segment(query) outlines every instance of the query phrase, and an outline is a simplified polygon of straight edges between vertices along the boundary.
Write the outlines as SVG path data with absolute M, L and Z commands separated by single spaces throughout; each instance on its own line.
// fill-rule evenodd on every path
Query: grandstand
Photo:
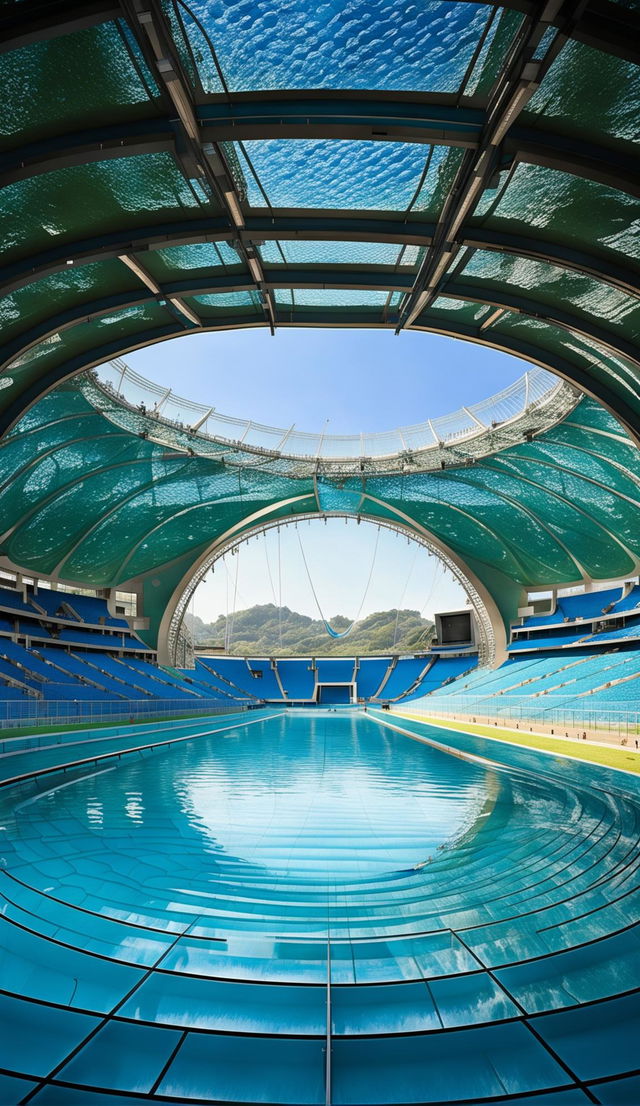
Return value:
M 640 792 L 634 746 L 640 737 L 640 403 L 637 126 L 640 13 L 636 0 L 372 2 L 144 0 L 9 0 L 0 6 L 3 124 L 0 137 L 0 790 L 3 810 L 0 867 L 0 1100 L 4 1103 L 271 1103 L 275 1106 L 395 1106 L 639 1102 Z M 333 516 L 385 526 L 434 554 L 464 589 L 470 608 L 436 615 L 437 639 L 424 651 L 365 656 L 244 656 L 194 650 L 183 617 L 197 588 L 219 558 L 263 531 Z M 504 390 L 445 415 L 420 409 L 412 426 L 337 436 L 220 413 L 217 395 L 181 396 L 182 338 L 250 328 L 259 335 L 297 326 L 441 335 L 522 359 L 522 375 Z M 172 387 L 145 379 L 126 363 L 129 352 L 177 339 Z M 607 749 L 558 742 L 562 757 L 542 754 L 537 732 L 607 741 Z M 236 368 L 214 352 L 211 386 Z M 430 363 L 430 385 L 450 367 Z M 466 723 L 491 722 L 491 739 Z
M 507 660 L 493 671 L 482 667 L 455 679 L 451 684 L 428 689 L 413 707 L 434 714 L 481 717 L 492 720 L 532 723 L 538 728 L 565 725 L 613 730 L 625 734 L 636 731 L 640 721 L 640 587 L 637 581 L 628 581 L 622 586 L 555 595 L 553 607 L 543 614 L 525 614 L 512 627 Z

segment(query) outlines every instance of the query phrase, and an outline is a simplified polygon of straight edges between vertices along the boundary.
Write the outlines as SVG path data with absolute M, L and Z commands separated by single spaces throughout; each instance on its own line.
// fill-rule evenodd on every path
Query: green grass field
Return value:
M 606 747 L 576 740 L 542 736 L 509 729 L 500 729 L 490 726 L 425 716 L 397 710 L 393 712 L 393 717 L 404 717 L 421 722 L 430 723 L 454 730 L 464 731 L 497 740 L 539 749 L 572 757 L 576 759 L 640 774 L 640 752 L 624 747 Z
M 169 716 L 161 714 L 136 719 L 132 722 L 125 718 L 107 721 L 95 722 L 88 720 L 57 725 L 32 726 L 27 719 L 21 727 L 0 729 L 0 741 L 13 737 L 65 732 L 69 731 L 134 726 L 139 726 L 164 721 L 169 722 L 212 715 L 212 710 L 205 711 L 189 712 Z

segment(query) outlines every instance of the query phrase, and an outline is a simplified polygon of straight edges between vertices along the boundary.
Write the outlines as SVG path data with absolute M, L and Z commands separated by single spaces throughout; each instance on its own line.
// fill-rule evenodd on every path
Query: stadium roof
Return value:
M 559 422 L 510 446 L 465 463 L 453 452 L 450 466 L 436 471 L 377 471 L 375 465 L 356 474 L 332 471 L 331 466 L 292 464 L 292 460 L 198 437 L 124 405 L 89 379 L 65 384 L 39 401 L 0 442 L 0 517 L 4 520 L 0 554 L 24 570 L 89 586 L 108 587 L 142 581 L 145 613 L 151 619 L 149 643 L 166 634 L 172 613 L 187 584 L 204 560 L 265 525 L 334 512 L 382 521 L 431 543 L 464 571 L 487 607 L 507 621 L 514 616 L 522 587 L 553 586 L 631 576 L 640 568 L 640 468 L 638 448 L 599 403 L 585 397 Z
M 553 369 L 602 401 L 635 433 L 640 422 L 637 203 L 639 180 L 634 152 L 640 85 L 637 79 L 640 15 L 632 5 L 605 0 L 487 3 L 464 0 L 352 0 L 345 4 L 251 0 L 206 3 L 202 0 L 23 0 L 4 4 L 0 12 L 0 71 L 3 93 L 0 214 L 2 226 L 0 428 L 11 425 L 38 396 L 71 374 L 139 346 L 202 329 L 269 325 L 346 325 L 431 330 L 493 345 Z

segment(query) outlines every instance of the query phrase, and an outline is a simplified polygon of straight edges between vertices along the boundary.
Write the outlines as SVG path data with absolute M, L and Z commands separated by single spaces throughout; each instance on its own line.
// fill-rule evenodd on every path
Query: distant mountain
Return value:
M 433 635 L 433 622 L 425 619 L 416 611 L 395 609 L 374 613 L 356 623 L 345 639 L 334 639 L 327 634 L 323 622 L 273 604 L 263 604 L 239 611 L 229 619 L 229 652 L 238 655 L 328 655 L 345 656 L 381 653 L 405 653 L 427 649 Z M 196 646 L 224 646 L 227 632 L 227 618 L 221 614 L 214 623 L 204 623 L 200 617 L 187 614 L 185 618 Z M 330 619 L 331 627 L 338 631 L 346 629 L 351 622 L 348 618 L 337 614 Z

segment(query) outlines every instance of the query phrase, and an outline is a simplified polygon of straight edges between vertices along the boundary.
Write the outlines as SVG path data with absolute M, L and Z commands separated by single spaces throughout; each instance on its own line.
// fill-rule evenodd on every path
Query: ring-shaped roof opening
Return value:
M 0 18 L 5 119 L 2 148 L 0 312 L 5 339 L 0 369 L 13 383 L 0 391 L 3 425 L 9 425 L 39 395 L 69 375 L 134 348 L 193 330 L 242 326 L 331 325 L 424 329 L 486 343 L 546 366 L 601 400 L 636 433 L 639 413 L 638 354 L 637 136 L 639 15 L 627 6 L 604 0 L 576 5 L 435 0 L 411 10 L 391 0 L 353 0 L 348 6 L 241 3 L 214 5 L 192 0 L 96 0 L 90 4 L 24 1 L 6 5 Z

